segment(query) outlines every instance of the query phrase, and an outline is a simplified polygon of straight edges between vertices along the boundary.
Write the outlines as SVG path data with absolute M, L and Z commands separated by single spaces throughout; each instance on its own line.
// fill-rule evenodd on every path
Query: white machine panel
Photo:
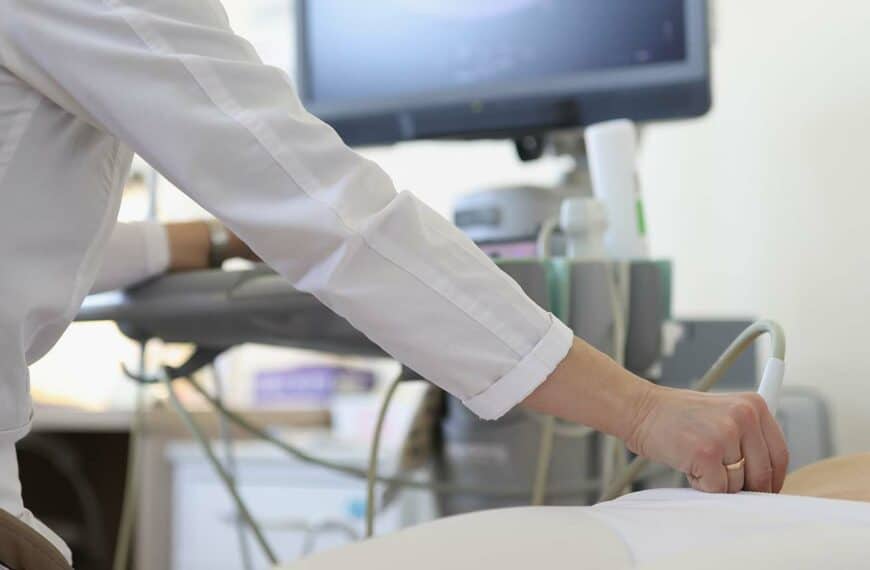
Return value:
M 261 443 L 239 443 L 238 448 L 239 490 L 255 518 L 260 522 L 268 540 L 282 562 L 297 560 L 307 553 L 318 552 L 353 542 L 364 535 L 365 487 L 361 480 L 295 461 Z M 233 505 L 225 489 L 197 448 L 188 442 L 171 445 L 168 455 L 173 466 L 172 570 L 209 570 L 242 568 L 240 547 Z M 434 518 L 434 502 L 426 492 L 403 491 L 376 517 L 377 534 L 387 533 Z M 268 563 L 250 534 L 248 542 L 255 569 L 268 569 Z M 382 465 L 383 472 L 391 472 L 395 466 Z

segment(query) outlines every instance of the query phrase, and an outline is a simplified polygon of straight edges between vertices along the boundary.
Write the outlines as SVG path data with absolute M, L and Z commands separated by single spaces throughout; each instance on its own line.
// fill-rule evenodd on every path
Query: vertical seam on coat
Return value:
M 1 185 L 6 176 L 13 157 L 19 147 L 24 134 L 32 119 L 41 99 L 41 95 L 37 91 L 32 91 L 19 111 L 20 115 L 14 121 L 12 126 L 6 133 L 7 139 L 0 148 L 0 183 Z

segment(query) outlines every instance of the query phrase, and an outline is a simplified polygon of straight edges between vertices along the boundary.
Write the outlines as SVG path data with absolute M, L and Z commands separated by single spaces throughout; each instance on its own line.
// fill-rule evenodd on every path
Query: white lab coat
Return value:
M 156 222 L 135 222 L 131 223 L 117 223 L 107 243 L 100 268 L 91 289 L 92 293 L 128 288 L 165 273 L 169 269 L 171 257 L 170 246 L 165 226 Z
M 566 355 L 573 337 L 569 329 L 534 303 L 459 231 L 407 191 L 397 194 L 387 174 L 345 146 L 332 129 L 304 111 L 285 73 L 262 64 L 250 44 L 233 34 L 217 0 L 0 0 L 0 268 L 0 443 L 22 437 L 31 421 L 26 367 L 46 353 L 68 325 L 94 281 L 115 222 L 122 187 L 134 150 L 246 241 L 261 258 L 300 289 L 311 292 L 391 354 L 459 398 L 483 418 L 497 418 L 530 394 Z

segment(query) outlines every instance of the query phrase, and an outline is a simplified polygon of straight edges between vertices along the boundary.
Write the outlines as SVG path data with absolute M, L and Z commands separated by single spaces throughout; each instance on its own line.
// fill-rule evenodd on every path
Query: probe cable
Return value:
M 369 474 L 367 469 L 331 460 L 319 458 L 277 437 L 258 427 L 238 413 L 218 402 L 197 382 L 189 377 L 183 378 L 212 406 L 220 413 L 225 414 L 230 421 L 245 431 L 264 441 L 271 443 L 299 460 L 358 478 L 367 479 Z M 438 494 L 459 494 L 491 496 L 509 498 L 527 495 L 528 491 L 514 487 L 480 486 L 469 486 L 433 481 L 419 481 L 405 477 L 377 475 L 376 482 L 418 489 L 429 490 Z M 586 480 L 575 486 L 551 491 L 555 495 L 574 495 L 594 490 L 598 484 L 598 480 Z
M 223 443 L 227 472 L 234 484 L 238 487 L 239 473 L 235 450 L 235 443 L 229 422 L 225 416 L 219 414 L 219 435 Z M 245 520 L 237 510 L 235 517 L 235 524 L 240 551 L 240 556 L 243 570 L 253 570 Z M 215 397 L 217 401 L 224 402 L 224 390 L 223 377 L 216 364 L 212 364 L 211 368 L 213 376 Z
M 239 427 L 263 440 L 273 444 L 299 460 L 367 480 L 366 536 L 372 536 L 374 519 L 374 485 L 379 482 L 411 488 L 426 489 L 436 493 L 465 494 L 505 497 L 521 496 L 523 491 L 517 489 L 485 487 L 462 486 L 434 481 L 427 482 L 414 480 L 403 477 L 386 477 L 377 475 L 377 460 L 382 430 L 387 411 L 398 386 L 398 379 L 391 384 L 381 405 L 370 452 L 368 469 L 319 458 L 282 440 L 251 423 L 241 415 L 229 409 L 205 390 L 199 383 L 189 376 L 184 376 L 185 380 L 217 411 Z M 784 335 L 779 325 L 771 321 L 760 321 L 750 326 L 738 336 L 694 387 L 698 391 L 709 391 L 724 375 L 742 353 L 761 335 L 767 333 L 772 337 L 772 358 L 783 362 L 785 353 Z M 187 426 L 199 442 L 236 502 L 240 512 L 253 531 L 268 557 L 274 557 L 257 526 L 235 489 L 232 481 L 219 462 L 196 424 L 178 400 L 169 379 L 164 378 L 172 402 Z M 620 495 L 638 476 L 649 463 L 645 458 L 637 457 L 613 481 L 599 500 L 610 500 Z M 533 495 L 535 500 L 541 500 L 540 480 L 546 485 L 546 470 L 542 468 L 543 460 L 550 456 L 548 452 L 539 455 L 538 475 Z M 600 483 L 595 480 L 583 480 L 575 489 L 559 490 L 560 493 L 575 494 L 592 490 Z M 555 431 L 544 430 L 549 432 L 543 442 L 551 441 Z M 543 422 L 545 429 L 550 419 Z
M 116 541 L 112 566 L 113 570 L 126 570 L 128 562 L 130 547 L 140 496 L 140 469 L 142 458 L 141 446 L 145 428 L 145 388 L 144 384 L 136 383 L 136 389 L 134 415 L 128 439 L 127 461 L 122 503 L 122 509 Z M 144 371 L 146 354 L 146 349 L 143 343 L 140 352 L 140 369 Z
M 378 465 L 380 444 L 384 425 L 388 409 L 401 380 L 401 374 L 390 385 L 385 395 L 380 407 L 372 439 L 366 483 L 366 505 L 365 528 L 365 537 L 370 538 L 374 533 L 374 522 L 376 510 L 375 503 L 375 489 L 378 477 Z
M 773 321 L 763 320 L 755 323 L 746 328 L 721 355 L 708 371 L 691 389 L 702 392 L 707 392 L 718 383 L 739 357 L 758 337 L 764 334 L 770 335 L 772 343 L 772 360 L 784 361 L 785 353 L 785 338 L 781 327 Z M 648 462 L 645 458 L 637 457 L 629 465 L 617 478 L 612 481 L 606 492 L 602 494 L 599 501 L 606 501 L 611 500 L 621 495 L 623 490 L 635 479 Z M 762 393 L 764 386 L 764 378 L 762 384 Z
M 251 514 L 242 498 L 232 477 L 226 470 L 216 455 L 210 444 L 190 413 L 179 400 L 171 380 L 168 376 L 163 380 L 168 392 L 169 398 L 174 408 L 205 454 L 208 460 L 228 491 L 235 505 L 239 515 L 247 524 L 264 554 L 272 566 L 277 565 L 279 561 L 274 551 L 267 541 L 262 530 Z

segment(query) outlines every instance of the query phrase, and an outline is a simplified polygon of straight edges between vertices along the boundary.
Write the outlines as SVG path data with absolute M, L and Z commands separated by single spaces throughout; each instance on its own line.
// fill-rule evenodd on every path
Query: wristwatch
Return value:
M 227 229 L 218 220 L 209 220 L 207 223 L 209 231 L 209 238 L 210 242 L 209 253 L 209 266 L 216 268 L 221 267 L 223 262 L 229 257 L 229 249 L 230 235 Z

